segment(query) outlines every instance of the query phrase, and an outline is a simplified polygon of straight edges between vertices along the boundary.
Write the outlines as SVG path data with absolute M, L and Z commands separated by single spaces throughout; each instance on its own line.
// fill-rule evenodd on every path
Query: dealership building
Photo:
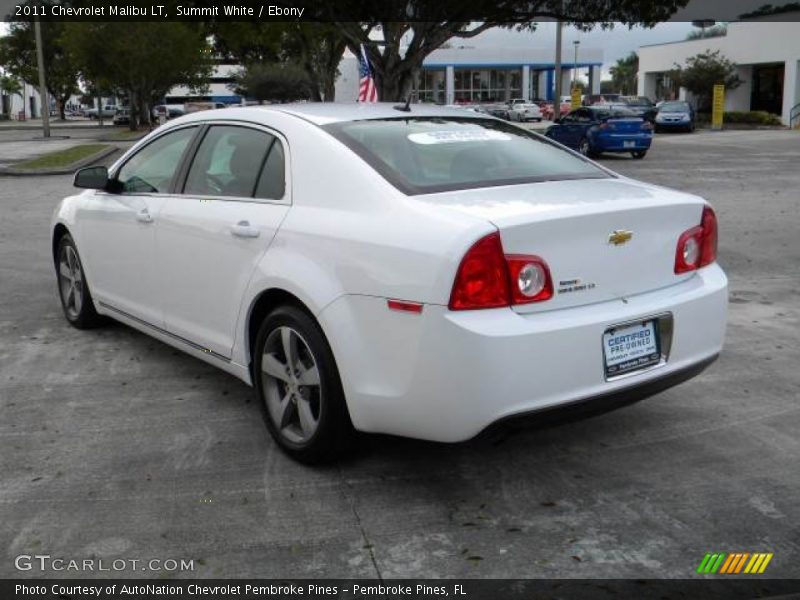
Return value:
M 638 94 L 656 100 L 678 98 L 691 100 L 690 95 L 683 88 L 675 90 L 668 73 L 676 64 L 683 66 L 687 59 L 705 51 L 718 51 L 726 58 L 736 64 L 742 85 L 726 92 L 725 111 L 765 111 L 779 115 L 785 125 L 796 125 L 800 120 L 800 24 L 800 12 L 781 17 L 795 18 L 795 22 L 751 20 L 729 23 L 724 36 L 644 46 L 639 49 L 639 67 Z
M 443 104 L 470 102 L 504 102 L 514 98 L 532 99 L 537 98 L 552 100 L 555 92 L 554 48 L 513 48 L 460 46 L 438 49 L 425 58 L 416 86 L 418 100 Z M 574 46 L 570 44 L 562 50 L 562 93 L 568 95 L 574 72 L 577 68 L 578 78 L 587 83 L 592 93 L 599 93 L 603 50 L 578 47 L 576 60 Z M 336 101 L 351 102 L 357 98 L 359 77 L 357 59 L 348 53 L 339 66 L 340 75 L 336 83 Z

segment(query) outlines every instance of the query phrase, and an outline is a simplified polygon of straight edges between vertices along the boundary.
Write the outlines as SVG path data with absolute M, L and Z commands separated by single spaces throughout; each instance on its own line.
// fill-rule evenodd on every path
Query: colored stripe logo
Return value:
M 699 574 L 762 574 L 773 557 L 773 553 L 756 553 L 739 552 L 735 553 L 706 553 L 696 571 Z

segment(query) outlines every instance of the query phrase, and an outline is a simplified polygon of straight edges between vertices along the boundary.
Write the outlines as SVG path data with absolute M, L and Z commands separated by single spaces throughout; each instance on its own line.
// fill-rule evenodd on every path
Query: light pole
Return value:
M 43 128 L 43 138 L 50 138 L 49 114 L 50 110 L 49 99 L 46 85 L 41 30 L 40 21 L 37 15 L 34 21 L 34 27 L 36 51 L 39 80 L 40 99 Z
M 574 55 L 573 72 L 573 76 L 572 89 L 575 89 L 577 81 L 577 72 L 578 52 L 578 48 L 581 41 L 578 40 L 573 41 L 574 47 Z

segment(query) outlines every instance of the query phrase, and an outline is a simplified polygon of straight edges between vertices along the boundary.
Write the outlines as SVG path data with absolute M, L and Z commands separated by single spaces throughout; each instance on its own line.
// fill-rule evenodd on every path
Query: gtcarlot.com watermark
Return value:
M 43 554 L 35 555 L 18 555 L 14 561 L 15 568 L 19 571 L 64 572 L 110 572 L 133 571 L 174 572 L 195 571 L 194 559 L 164 559 L 154 558 L 150 559 L 118 558 L 113 560 L 93 558 L 75 558 L 55 557 Z

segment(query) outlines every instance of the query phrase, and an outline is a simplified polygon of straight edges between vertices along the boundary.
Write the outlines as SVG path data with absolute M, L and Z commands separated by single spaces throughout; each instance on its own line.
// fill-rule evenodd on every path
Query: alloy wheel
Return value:
M 63 305 L 69 318 L 73 320 L 79 317 L 83 303 L 84 288 L 83 285 L 83 274 L 77 254 L 72 246 L 67 245 L 63 247 L 59 263 L 59 288 Z
M 296 330 L 287 326 L 280 326 L 270 332 L 265 343 L 261 363 L 262 371 L 261 375 L 268 413 L 275 427 L 286 440 L 295 444 L 305 444 L 313 437 L 319 426 L 323 399 L 320 376 L 316 360 L 308 344 Z

